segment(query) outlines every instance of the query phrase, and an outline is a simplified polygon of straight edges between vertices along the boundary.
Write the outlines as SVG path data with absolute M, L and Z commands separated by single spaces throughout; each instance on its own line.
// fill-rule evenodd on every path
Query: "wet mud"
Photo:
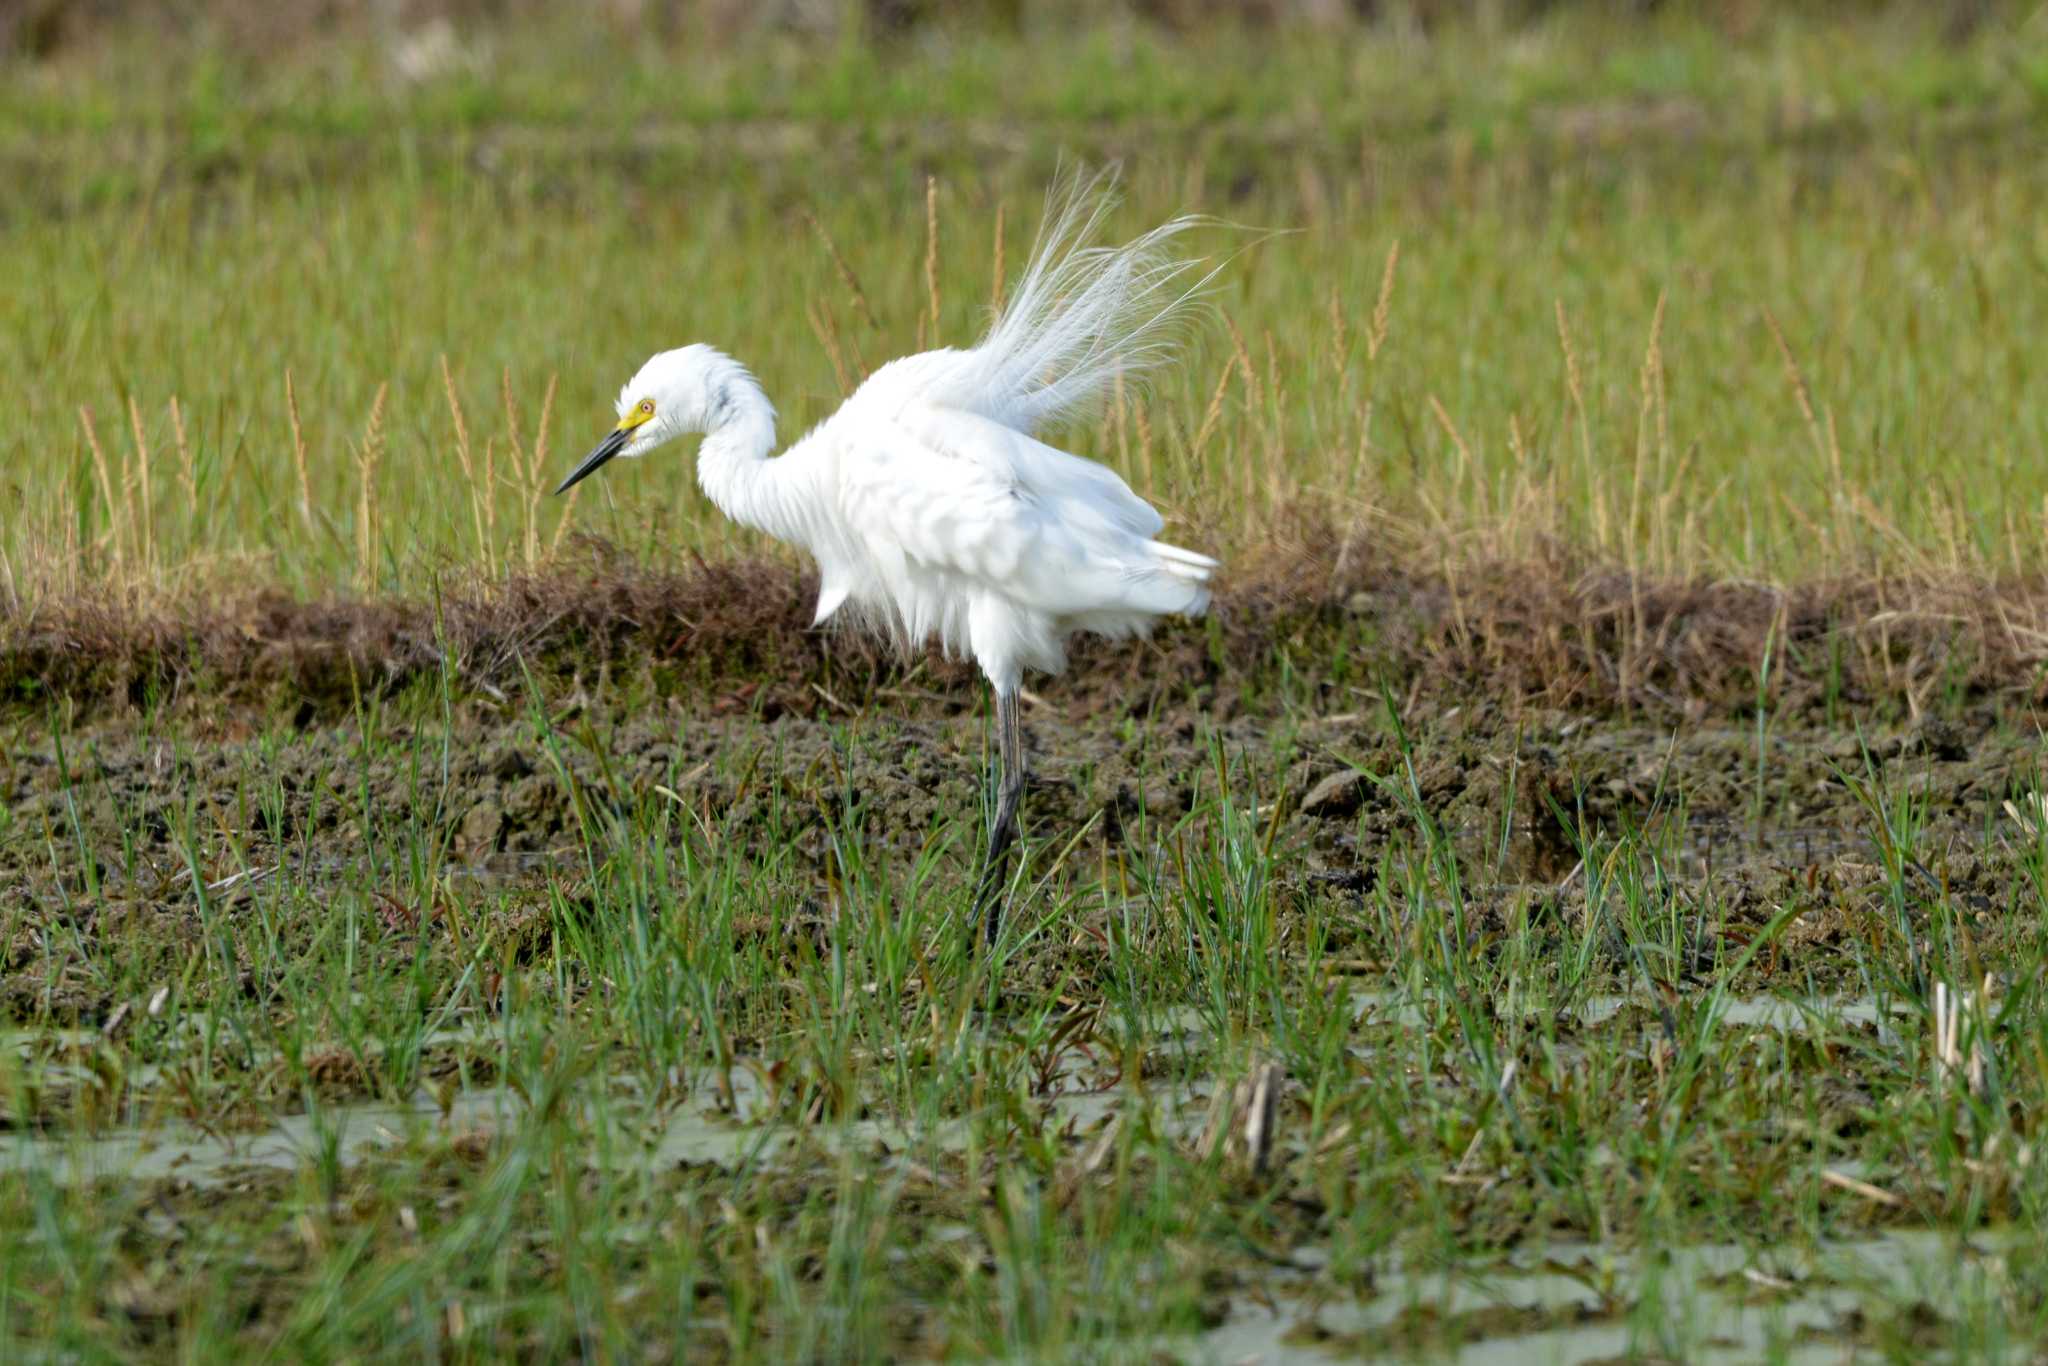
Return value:
M 1995 714 L 1870 730 L 1770 722 L 1661 724 L 1597 715 L 1399 703 L 1359 695 L 1357 710 L 1256 715 L 1249 707 L 1069 716 L 1045 701 L 1027 708 L 1027 832 L 1039 848 L 1161 860 L 1175 842 L 1221 839 L 1223 807 L 1257 828 L 1287 915 L 1315 909 L 1340 950 L 1348 914 L 1366 914 L 1388 870 L 1440 840 L 1454 853 L 1479 942 L 1517 918 L 1573 924 L 1625 845 L 1628 871 L 1665 901 L 1711 919 L 1722 949 L 1730 926 L 1758 928 L 1789 906 L 1800 910 L 1768 962 L 1836 980 L 1830 950 L 1853 945 L 1872 917 L 1890 914 L 1900 879 L 1936 892 L 1995 938 L 2040 859 L 2039 736 Z M 452 879 L 535 886 L 588 876 L 591 856 L 640 812 L 674 807 L 666 838 L 696 838 L 757 860 L 793 921 L 823 905 L 849 852 L 884 865 L 949 840 L 942 864 L 962 884 L 974 874 L 992 740 L 976 693 L 903 690 L 860 715 L 822 698 L 815 714 L 696 713 L 675 700 L 628 708 L 574 695 L 548 713 L 474 702 L 429 718 L 299 726 L 288 716 L 160 733 L 110 722 L 65 733 L 18 728 L 0 761 L 7 834 L 0 841 L 0 886 L 16 904 L 56 908 L 97 889 L 80 931 L 102 936 L 147 923 L 197 933 L 195 876 L 216 906 L 248 905 L 280 871 L 313 884 L 360 877 L 365 858 L 387 857 L 393 822 Z M 44 1014 L 55 999 L 27 936 L 18 933 L 0 977 L 0 1006 L 16 1019 Z M 1711 971 L 1716 948 L 1704 942 L 1680 978 Z M 109 1008 L 80 997 L 74 1014 Z M 393 904 L 394 925 L 419 911 Z

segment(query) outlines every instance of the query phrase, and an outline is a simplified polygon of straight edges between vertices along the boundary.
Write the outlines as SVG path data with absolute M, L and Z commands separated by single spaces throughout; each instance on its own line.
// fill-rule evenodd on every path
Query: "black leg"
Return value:
M 983 922 L 986 944 L 993 945 L 999 930 L 1005 901 L 1009 854 L 1017 833 L 1017 815 L 1026 776 L 1018 716 L 1017 693 L 997 691 L 996 699 L 999 740 L 999 785 L 997 809 L 977 895 L 977 918 Z

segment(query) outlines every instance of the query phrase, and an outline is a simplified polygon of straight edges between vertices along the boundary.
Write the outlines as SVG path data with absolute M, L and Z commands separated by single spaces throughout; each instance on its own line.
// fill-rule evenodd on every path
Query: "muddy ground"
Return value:
M 1742 1318 L 1757 1256 L 1715 1240 L 1797 1240 L 1814 1214 L 1832 1238 L 1761 1263 L 1806 1344 L 1894 1351 L 1939 1341 L 1968 1315 L 1921 1299 L 1947 1270 L 1851 1291 L 1893 1245 L 1836 1242 L 1883 1228 L 2022 1219 L 2031 1149 L 2002 1133 L 1969 1146 L 1982 1186 L 1962 1191 L 1925 1133 L 1886 1137 L 1925 1112 L 1927 1070 L 1870 980 L 1940 928 L 1995 973 L 2038 960 L 2043 847 L 2039 733 L 2024 705 L 1981 703 L 1912 721 L 1851 712 L 1561 708 L 1319 677 L 1265 687 L 1045 694 L 1026 706 L 1028 867 L 1018 905 L 1045 924 L 1010 960 L 979 1070 L 993 1069 L 1034 1002 L 1057 1012 L 1058 1032 L 1028 1066 L 1028 1123 L 973 1095 L 892 1105 L 890 1048 L 836 1074 L 819 1055 L 811 1016 L 849 881 L 935 867 L 923 894 L 965 907 L 975 873 L 990 733 L 980 690 L 930 671 L 667 691 L 651 671 L 561 671 L 516 691 L 462 683 L 367 694 L 349 711 L 184 697 L 154 708 L 17 709 L 0 721 L 0 1015 L 18 1059 L 0 1106 L 11 1161 L 44 1173 L 115 1172 L 98 1196 L 125 1262 L 77 1311 L 142 1355 L 168 1355 L 221 1304 L 240 1343 L 284 1342 L 340 1245 L 416 1268 L 420 1229 L 486 1264 L 458 1235 L 531 1134 L 558 1135 L 562 1188 L 588 1193 L 585 1103 L 631 1115 L 637 1185 L 594 1239 L 618 1279 L 660 1286 L 663 1248 L 703 1245 L 708 1342 L 734 1342 L 767 1242 L 729 1233 L 753 1218 L 824 1266 L 825 1232 L 805 1213 L 853 1154 L 901 1196 L 873 1234 L 922 1279 L 873 1330 L 895 1356 L 960 1348 L 953 1237 L 976 1239 L 1034 1134 L 1066 1238 L 1098 1238 L 1157 1169 L 1207 1193 L 1161 1203 L 1195 1330 L 1167 1355 L 1234 1360 L 1253 1350 L 1434 1352 L 1477 1340 L 1555 1353 L 1628 1353 L 1653 1340 L 1660 1272 L 1616 1274 L 1606 1243 L 1672 1202 L 1712 1266 L 1668 1281 L 1730 1325 L 1713 1340 L 1746 1359 L 1787 1330 L 1779 1311 Z M 729 1032 L 679 1091 L 641 1075 L 646 1040 L 617 1028 L 568 1049 L 590 1073 L 548 1102 L 554 1037 L 581 1016 L 499 984 L 576 982 L 574 917 L 595 906 L 625 921 L 635 894 L 607 851 L 665 839 L 676 878 L 740 871 L 744 908 L 717 949 L 767 965 L 712 1012 Z M 1106 1018 L 1114 940 L 1134 922 L 1188 922 L 1202 867 L 1266 874 L 1289 1009 L 1337 1002 L 1346 1050 L 1280 1084 L 1274 1185 L 1207 1157 L 1251 1075 L 1202 1020 L 1165 930 L 1142 951 L 1165 1032 L 1121 1042 Z M 1407 974 L 1414 909 L 1456 882 L 1469 960 L 1528 965 L 1539 1003 L 1511 990 L 1478 1006 L 1515 1059 L 1524 1132 L 1490 1109 L 1495 1086 Z M 1480 1295 L 1343 1261 L 1356 1232 L 1421 1207 L 1494 1288 Z M 550 1288 L 565 1259 L 537 1188 L 519 1188 L 488 1263 Z M 1667 1105 L 1704 1114 L 1668 1197 L 1634 1165 L 1582 1156 L 1629 1150 Z M 403 1048 L 339 1042 L 325 1025 L 345 997 L 397 1041 L 433 1013 L 409 991 L 490 1002 Z M 1686 1006 L 1720 984 L 1739 994 L 1705 1081 L 1678 1081 Z M 559 1358 L 569 1333 L 538 1310 L 490 1329 L 497 1351 Z M 883 1012 L 921 1027 L 950 989 L 915 977 Z M 276 1039 L 215 1051 L 211 1029 L 274 1012 Z M 638 1289 L 621 1320 L 658 1339 L 674 1306 Z M 1837 1002 L 1824 1025 L 1773 1023 L 1785 997 Z M 528 1066 L 506 1040 L 534 1018 L 549 1036 Z M 948 1075 L 938 1060 L 904 1052 L 921 1086 Z M 805 1316 L 768 1317 L 794 1343 Z M 976 1269 L 1009 1255 L 974 1241 Z M 319 1143 L 340 1115 L 330 1171 Z M 1584 945 L 1589 976 L 1561 967 Z M 1351 1107 L 1318 1116 L 1311 1094 Z
M 2038 734 L 1993 711 L 1867 731 L 1796 721 L 1666 723 L 1485 705 L 1402 704 L 1357 690 L 1355 711 L 1254 713 L 1246 705 L 1068 716 L 1051 700 L 1027 707 L 1027 828 L 1042 868 L 1054 853 L 1164 858 L 1175 841 L 1213 838 L 1219 792 L 1260 829 L 1286 909 L 1320 908 L 1340 949 L 1347 918 L 1369 915 L 1378 884 L 1440 831 L 1456 854 L 1479 940 L 1521 917 L 1569 924 L 1584 914 L 1589 853 L 1597 865 L 1625 838 L 1663 899 L 1713 922 L 1684 973 L 1707 972 L 1728 926 L 1758 928 L 1787 906 L 1800 910 L 1770 965 L 1827 983 L 1850 971 L 1861 924 L 1889 913 L 1894 880 L 1916 879 L 1997 935 L 2039 863 Z M 365 813 L 383 831 L 396 819 L 456 875 L 530 886 L 588 877 L 585 838 L 612 813 L 670 801 L 688 816 L 674 827 L 755 855 L 793 921 L 827 906 L 848 838 L 878 862 L 908 861 L 932 839 L 952 839 L 945 865 L 959 881 L 972 877 L 989 737 L 976 689 L 881 688 L 862 713 L 825 693 L 808 714 L 747 715 L 741 698 L 701 711 L 675 697 L 622 708 L 578 691 L 548 712 L 474 697 L 427 719 L 355 721 L 298 725 L 292 716 L 216 715 L 203 724 L 138 726 L 107 718 L 63 734 L 21 718 L 0 756 L 0 793 L 10 816 L 0 847 L 0 885 L 14 904 L 52 909 L 92 885 L 107 896 L 82 929 L 106 934 L 141 917 L 194 928 L 187 852 L 229 908 L 249 902 L 264 871 L 284 861 L 315 883 L 361 876 Z M 86 1020 L 112 1006 L 89 991 L 55 992 L 20 920 L 0 998 L 18 1019 L 52 1005 Z

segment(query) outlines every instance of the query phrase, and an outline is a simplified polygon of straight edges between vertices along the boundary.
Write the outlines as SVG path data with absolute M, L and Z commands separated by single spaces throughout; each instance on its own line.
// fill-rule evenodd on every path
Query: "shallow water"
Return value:
M 1918 1017 L 1918 1013 L 1903 999 L 1868 996 L 1827 996 L 1727 995 L 1716 999 L 1709 993 L 1681 1003 L 1684 1009 L 1695 1012 L 1712 1006 L 1718 1025 L 1807 1033 L 1862 1027 L 1887 1028 Z M 1545 1014 L 1568 1017 L 1583 1025 L 1598 1025 L 1631 1008 L 1656 1013 L 1660 1003 L 1642 995 L 1596 994 L 1570 1005 L 1557 1005 L 1537 996 L 1513 1001 L 1508 1007 L 1531 1021 Z M 1434 1004 L 1407 992 L 1362 989 L 1350 995 L 1356 1019 L 1370 1018 L 1424 1026 L 1434 1019 Z
M 249 1167 L 293 1171 L 316 1160 L 325 1141 L 346 1166 L 384 1149 L 437 1132 L 455 1134 L 503 1120 L 519 1102 L 508 1091 L 482 1090 L 458 1093 L 445 1115 L 436 1101 L 422 1090 L 408 1107 L 376 1102 L 340 1105 L 279 1117 L 271 1127 L 257 1133 L 209 1134 L 183 1122 L 151 1127 L 119 1127 L 94 1135 L 15 1133 L 0 1137 L 0 1172 L 42 1175 L 60 1184 L 105 1180 L 149 1181 L 174 1177 L 202 1186 L 222 1184 Z
M 1586 1244 L 1557 1244 L 1451 1270 L 1380 1270 L 1370 1298 L 1316 1303 L 1315 1251 L 1296 1254 L 1303 1270 L 1278 1270 L 1262 1296 L 1238 1295 L 1225 1321 L 1186 1345 L 1198 1360 L 1233 1363 L 1296 1363 L 1420 1347 L 1409 1324 L 1435 1325 L 1443 1334 L 1425 1339 L 1437 1351 L 1456 1345 L 1459 1361 L 1478 1363 L 1604 1362 L 1639 1355 L 1681 1360 L 1840 1361 L 1873 1305 L 1894 1307 L 1932 1325 L 1948 1320 L 1971 1298 L 1997 1293 L 2005 1272 L 1993 1237 L 1962 1242 L 1942 1233 L 1900 1231 L 1863 1241 L 1767 1251 L 1728 1244 L 1688 1246 L 1620 1256 Z M 1532 1331 L 1512 1331 L 1518 1319 L 1540 1325 Z

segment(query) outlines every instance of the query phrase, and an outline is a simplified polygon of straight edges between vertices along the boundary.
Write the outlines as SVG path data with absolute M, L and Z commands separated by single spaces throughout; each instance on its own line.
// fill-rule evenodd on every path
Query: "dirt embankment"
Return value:
M 1310 520 L 1287 528 L 1267 553 L 1234 565 L 1207 621 L 1166 624 L 1148 649 L 1078 641 L 1070 674 L 1043 687 L 1065 707 L 1138 712 L 1195 701 L 1228 715 L 1240 697 L 1284 677 L 1331 694 L 1384 682 L 1402 697 L 1691 720 L 1768 710 L 1846 724 L 2041 701 L 2048 674 L 2048 580 L 1926 576 L 1841 579 L 1795 585 L 1643 579 L 1558 554 L 1524 562 L 1462 562 L 1375 550 L 1369 537 Z M 780 561 L 737 561 L 652 569 L 592 546 L 542 573 L 490 582 L 452 580 L 432 599 L 300 600 L 278 592 L 217 595 L 143 607 L 108 595 L 45 603 L 0 617 L 0 709 L 41 711 L 55 700 L 88 713 L 163 705 L 284 707 L 304 723 L 346 715 L 361 699 L 447 674 L 456 690 L 503 696 L 532 674 L 596 684 L 623 674 L 701 710 L 821 715 L 870 705 L 911 677 L 922 691 L 971 699 L 973 671 L 935 656 L 902 662 L 887 647 L 811 625 L 815 575 Z

